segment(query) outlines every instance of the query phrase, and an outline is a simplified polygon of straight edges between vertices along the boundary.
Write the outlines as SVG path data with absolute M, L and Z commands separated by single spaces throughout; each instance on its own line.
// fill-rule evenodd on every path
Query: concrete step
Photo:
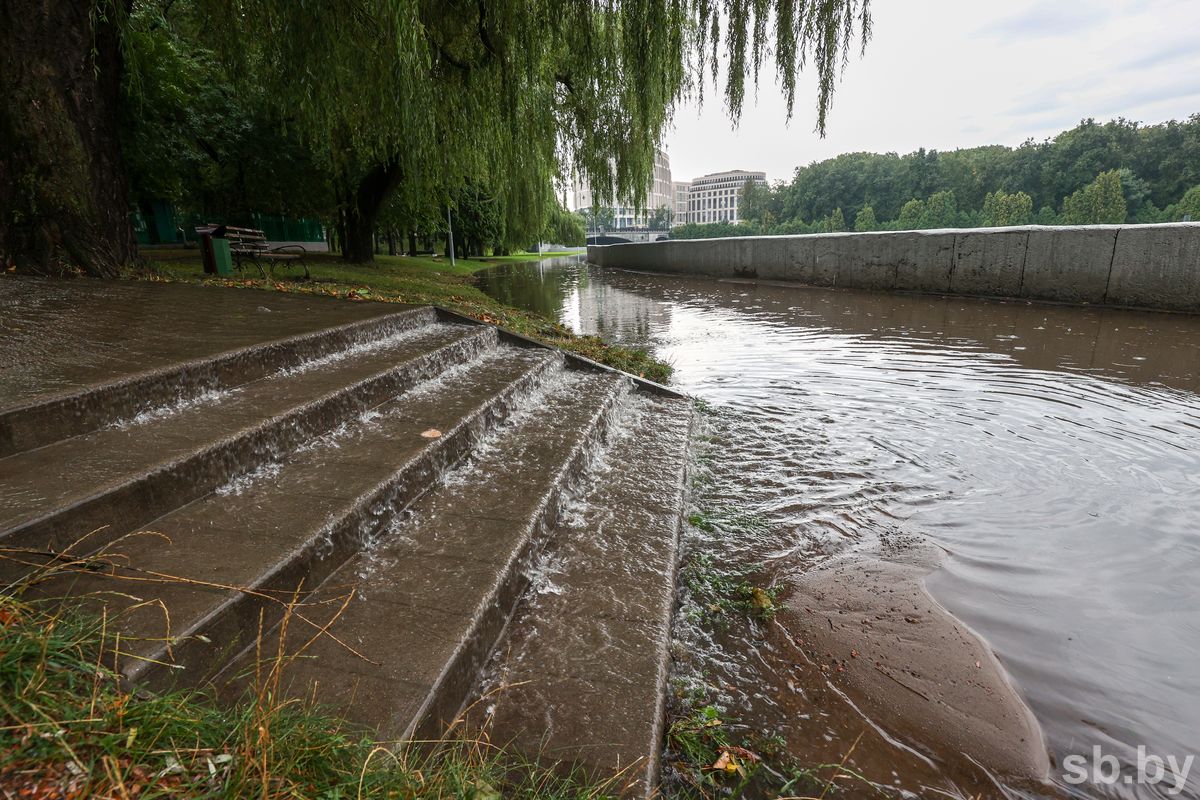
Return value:
M 618 774 L 623 796 L 647 797 L 657 783 L 668 675 L 668 653 L 675 596 L 678 536 L 682 511 L 691 418 L 690 402 L 637 394 L 614 422 L 609 442 L 580 482 L 586 491 L 574 499 L 549 539 L 548 549 L 536 572 L 538 579 L 517 610 L 479 693 L 487 695 L 483 719 L 495 744 L 511 745 L 544 761 L 564 762 L 603 778 Z
M 334 352 L 248 383 L 222 396 L 157 417 L 152 415 L 0 459 L 0 546 L 61 553 L 83 537 L 88 536 L 73 552 L 92 551 L 178 506 L 210 492 L 232 476 L 245 473 L 339 424 L 342 420 L 374 406 L 498 344 L 494 329 L 461 325 L 439 324 L 406 330 L 366 345 Z
M 550 372 L 561 368 L 562 357 L 552 351 L 501 346 L 364 414 L 352 417 L 339 429 L 270 464 L 152 522 L 146 532 L 123 539 L 106 551 L 103 569 L 61 575 L 34 587 L 39 597 L 76 596 L 107 607 L 110 631 L 120 631 L 122 656 L 116 666 L 126 679 L 154 689 L 202 683 L 257 638 L 261 624 L 268 629 L 282 615 L 282 602 L 304 594 L 375 538 L 446 470 L 458 462 Z
M 421 307 L 330 326 L 333 319 L 308 311 L 307 315 L 323 321 L 303 333 L 244 344 L 216 354 L 196 355 L 192 352 L 206 348 L 190 341 L 175 346 L 193 357 L 174 363 L 90 382 L 86 377 L 57 376 L 68 387 L 50 396 L 14 397 L 12 405 L 0 404 L 0 458 L 106 427 L 111 424 L 213 392 L 230 389 L 312 360 L 437 321 L 435 309 Z M 181 329 L 195 337 L 212 336 L 211 319 L 207 329 L 188 330 L 186 314 L 205 304 L 201 301 L 184 308 L 162 309 L 169 315 L 158 320 L 154 329 L 145 329 L 146 320 L 132 321 L 123 338 L 140 336 L 171 340 L 166 333 Z M 275 326 L 257 320 L 251 329 L 279 332 L 294 330 L 300 313 L 294 308 L 291 313 L 259 314 L 258 317 L 281 317 L 285 322 Z M 246 339 L 245 323 L 225 318 L 217 336 L 241 342 Z M 147 298 L 144 308 L 162 306 L 161 298 Z M 75 369 L 87 375 L 95 367 L 80 365 Z M 80 320 L 68 319 L 63 324 L 80 324 Z M 205 300 L 204 293 L 193 300 Z M 103 338 L 98 330 L 91 334 Z
M 275 654 L 282 635 L 284 653 L 308 647 L 283 670 L 280 688 L 296 698 L 314 696 L 349 719 L 379 730 L 383 739 L 436 737 L 460 711 L 530 579 L 529 570 L 561 512 L 561 503 L 601 436 L 614 407 L 630 390 L 629 378 L 615 374 L 567 370 L 486 442 L 463 468 L 451 473 L 372 546 L 331 575 L 309 599 L 310 609 L 326 609 L 319 621 L 328 624 L 328 636 L 313 637 L 311 627 L 290 621 L 285 633 L 275 632 L 261 652 Z M 246 652 L 228 671 L 233 695 L 254 670 L 256 653 Z
M 105 284 L 94 291 L 72 284 L 20 284 L 47 307 L 5 317 L 0 379 L 0 589 L 47 601 L 71 596 L 102 612 L 118 643 L 103 655 L 129 684 L 152 691 L 208 683 L 235 694 L 264 654 L 289 652 L 279 689 L 330 706 L 390 739 L 438 736 L 475 693 L 487 664 L 500 684 L 536 677 L 535 684 L 502 690 L 491 721 L 497 732 L 525 749 L 602 770 L 633 765 L 628 787 L 639 793 L 655 774 L 686 433 L 691 408 L 670 391 L 438 309 L 405 310 L 246 293 Z M 12 356 L 36 348 L 43 336 L 53 345 L 42 361 Z M 227 345 L 212 340 L 212 319 L 227 321 Z

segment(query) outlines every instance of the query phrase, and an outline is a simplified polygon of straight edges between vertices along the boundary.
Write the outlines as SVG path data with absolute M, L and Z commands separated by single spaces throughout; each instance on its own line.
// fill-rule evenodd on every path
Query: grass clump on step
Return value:
M 777 612 L 780 590 L 778 586 L 756 586 L 747 572 L 733 571 L 718 565 L 714 557 L 708 554 L 698 554 L 689 560 L 681 571 L 682 579 L 693 600 L 692 613 L 714 622 L 726 617 L 743 615 L 759 622 L 771 622 Z M 690 524 L 700 527 L 704 519 L 694 513 L 689 519 Z
M 461 259 L 452 267 L 446 259 L 417 256 L 377 256 L 374 265 L 350 264 L 333 254 L 311 253 L 306 256 L 314 279 L 308 281 L 263 279 L 251 263 L 236 277 L 220 278 L 204 274 L 197 249 L 155 250 L 149 270 L 129 271 L 129 277 L 163 281 L 198 281 L 212 285 L 325 295 L 351 299 L 439 306 L 505 328 L 649 380 L 664 383 L 671 377 L 671 366 L 654 358 L 645 349 L 606 344 L 599 337 L 578 335 L 560 323 L 537 314 L 510 306 L 490 297 L 475 285 L 474 273 L 499 263 L 539 259 L 536 255 L 469 260 Z
M 805 764 L 787 752 L 785 738 L 779 735 L 767 735 L 749 730 L 732 715 L 726 714 L 716 705 L 706 703 L 702 696 L 676 696 L 681 707 L 668 728 L 666 750 L 674 790 L 668 796 L 709 800 L 748 797 L 770 797 L 782 800 L 824 800 L 839 797 L 886 797 L 890 795 L 848 765 L 857 741 L 839 763 Z
M 222 708 L 202 692 L 177 692 L 150 697 L 121 690 L 112 671 L 101 665 L 100 652 L 117 647 L 103 620 L 58 606 L 43 606 L 0 595 L 0 794 L 24 798 L 304 798 L 308 800 L 343 798 L 462 798 L 466 800 L 498 800 L 502 798 L 593 798 L 617 792 L 563 776 L 492 746 L 485 737 L 453 739 L 396 749 L 381 748 L 366 734 L 297 702 L 272 702 L 268 691 L 231 708 Z

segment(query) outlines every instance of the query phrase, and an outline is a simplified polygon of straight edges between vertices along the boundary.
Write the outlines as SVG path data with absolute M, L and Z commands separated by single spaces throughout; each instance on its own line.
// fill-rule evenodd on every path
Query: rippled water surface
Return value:
M 649 348 L 676 367 L 675 385 L 710 403 L 705 504 L 735 510 L 757 523 L 692 533 L 691 545 L 777 580 L 851 549 L 869 547 L 897 528 L 929 538 L 949 554 L 927 583 L 935 598 L 988 640 L 1040 721 L 1055 760 L 1099 746 L 1133 764 L 1139 744 L 1149 752 L 1182 758 L 1200 749 L 1200 318 L 983 300 L 865 293 L 686 279 L 560 264 L 504 267 L 481 278 L 484 289 L 501 299 L 557 317 L 578 331 Z M 796 726 L 768 653 L 718 635 L 693 632 L 710 680 L 765 728 Z M 814 715 L 807 746 L 845 752 L 838 724 Z M 1167 797 L 1164 787 L 1088 785 L 1083 796 Z M 1198 797 L 1199 765 L 1181 796 Z

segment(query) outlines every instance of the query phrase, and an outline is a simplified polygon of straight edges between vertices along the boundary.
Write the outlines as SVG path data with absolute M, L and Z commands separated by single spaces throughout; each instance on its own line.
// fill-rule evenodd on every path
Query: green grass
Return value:
M 676 676 L 673 680 L 674 697 L 666 739 L 667 786 L 675 786 L 677 791 L 667 791 L 666 796 L 697 798 L 701 800 L 727 800 L 744 797 L 770 797 L 794 800 L 824 800 L 839 797 L 883 797 L 888 796 L 848 764 L 857 742 L 846 753 L 840 763 L 807 764 L 789 752 L 787 740 L 783 735 L 752 730 L 715 699 L 716 689 L 703 680 L 695 681 Z
M 0 600 L 0 795 L 27 798 L 242 798 L 328 800 L 339 798 L 454 798 L 462 800 L 498 800 L 502 797 L 580 800 L 618 794 L 616 787 L 579 780 L 493 747 L 483 736 L 452 738 L 420 746 L 382 748 L 362 732 L 300 703 L 278 701 L 269 686 L 229 709 L 218 705 L 203 693 L 178 692 L 149 696 L 125 692 L 97 657 L 108 640 L 102 620 L 71 611 L 28 604 L 9 596 Z
M 744 616 L 763 623 L 772 621 L 778 610 L 779 586 L 755 586 L 747 572 L 730 569 L 708 554 L 698 554 L 689 560 L 682 570 L 682 580 L 695 602 L 695 608 L 702 617 L 714 621 L 737 616 Z M 700 528 L 706 521 L 703 515 L 693 514 L 688 523 Z
M 475 286 L 473 273 L 497 263 L 531 261 L 562 254 L 523 254 L 482 259 L 459 259 L 452 268 L 447 259 L 436 257 L 377 256 L 374 265 L 350 264 L 331 254 L 309 254 L 312 281 L 286 279 L 264 280 L 252 264 L 237 276 L 222 278 L 204 275 L 198 249 L 148 250 L 149 268 L 129 271 L 129 277 L 168 281 L 200 281 L 206 284 L 289 292 L 330 295 L 347 299 L 437 305 L 489 323 L 497 324 L 516 332 L 647 379 L 662 383 L 670 379 L 671 368 L 642 349 L 605 344 L 598 336 L 578 336 L 558 322 L 496 301 Z
M 806 765 L 786 753 L 786 740 L 780 735 L 764 735 L 749 731 L 715 705 L 696 705 L 685 715 L 677 716 L 670 724 L 667 734 L 668 755 L 676 777 L 686 786 L 686 794 L 706 800 L 718 798 L 738 798 L 743 796 L 789 798 L 793 800 L 820 800 L 842 796 L 860 797 L 881 795 L 877 788 L 856 771 L 846 766 L 849 754 L 841 763 Z

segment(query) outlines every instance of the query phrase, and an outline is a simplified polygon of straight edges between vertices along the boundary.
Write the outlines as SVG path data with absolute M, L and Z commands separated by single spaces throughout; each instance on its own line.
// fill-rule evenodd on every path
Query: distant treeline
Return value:
M 672 238 L 710 238 L 723 236 L 1026 225 L 1149 223 L 1200 219 L 1200 113 L 1186 120 L 1147 126 L 1122 119 L 1100 124 L 1091 119 L 1044 142 L 1028 141 L 1018 147 L 988 146 L 944 152 L 923 149 L 907 154 L 849 153 L 797 169 L 791 182 L 768 187 L 749 184 L 743 188 L 742 223 L 688 224 L 672 229 Z

